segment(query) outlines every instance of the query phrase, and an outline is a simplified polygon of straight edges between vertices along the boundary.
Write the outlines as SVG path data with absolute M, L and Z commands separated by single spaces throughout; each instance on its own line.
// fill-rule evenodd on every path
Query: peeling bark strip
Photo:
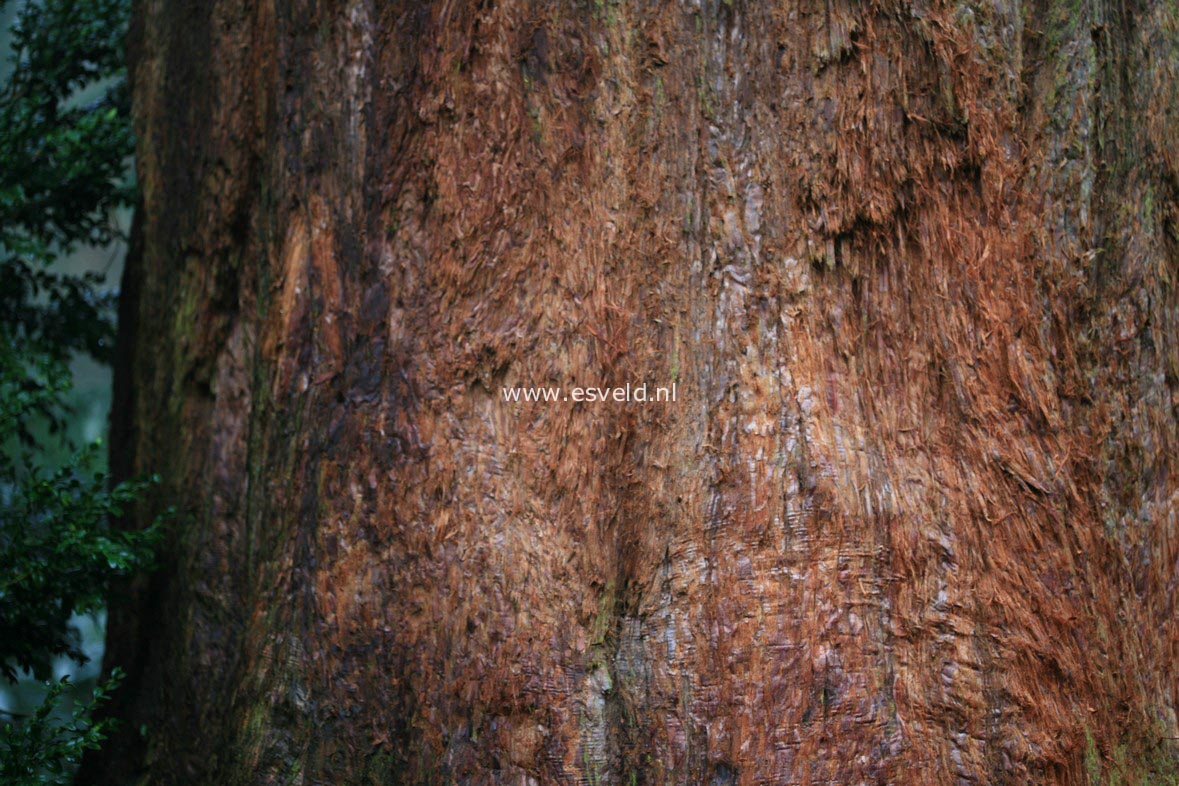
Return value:
M 1175 771 L 1179 682 L 1179 419 L 1179 11 L 1173 3 L 1050 2 L 466 2 L 139 0 L 132 63 L 143 198 L 120 389 L 132 393 L 112 464 L 167 477 L 157 503 L 183 507 L 161 573 L 112 613 L 111 660 L 129 670 L 124 732 L 86 772 L 92 782 L 490 784 L 1154 784 Z M 678 384 L 676 406 L 515 405 L 500 400 L 503 387 L 621 385 L 638 379 Z

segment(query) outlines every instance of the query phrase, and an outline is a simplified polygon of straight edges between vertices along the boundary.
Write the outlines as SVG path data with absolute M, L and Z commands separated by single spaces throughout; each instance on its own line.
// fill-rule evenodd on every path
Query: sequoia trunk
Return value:
M 131 49 L 142 205 L 126 289 L 114 466 L 165 477 L 151 511 L 176 505 L 162 570 L 111 613 L 110 660 L 131 673 L 117 711 L 131 720 L 85 774 L 94 782 L 201 783 L 587 784 L 1140 783 L 1174 772 L 1179 694 L 1179 237 L 1179 11 L 1173 2 L 964 2 L 581 2 L 140 0 Z M 675 402 L 574 401 L 574 387 L 676 386 Z M 561 387 L 554 401 L 505 401 L 504 388 Z

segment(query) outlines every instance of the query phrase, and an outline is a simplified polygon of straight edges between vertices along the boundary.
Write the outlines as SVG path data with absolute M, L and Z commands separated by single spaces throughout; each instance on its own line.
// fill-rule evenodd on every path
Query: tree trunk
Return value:
M 1179 733 L 1179 288 L 1179 9 L 1171 2 L 742 2 L 470 2 L 139 0 L 131 48 L 143 205 L 128 279 L 115 466 L 166 478 L 137 520 L 176 504 L 161 571 L 112 612 L 110 660 L 131 673 L 117 712 L 131 720 L 85 773 L 91 782 L 173 784 L 1147 784 L 1174 775 Z M 676 402 L 574 402 L 571 386 L 676 386 Z M 554 402 L 505 401 L 503 387 L 561 386 Z

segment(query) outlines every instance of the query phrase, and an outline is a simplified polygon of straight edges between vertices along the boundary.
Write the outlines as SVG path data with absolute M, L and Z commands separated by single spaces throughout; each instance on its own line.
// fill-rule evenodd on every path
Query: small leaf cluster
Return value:
M 84 752 L 99 747 L 113 726 L 112 719 L 92 720 L 99 706 L 104 703 L 123 676 L 122 672 L 115 668 L 108 679 L 97 685 L 89 701 L 73 706 L 64 722 L 55 717 L 55 710 L 62 705 L 71 686 L 68 677 L 50 684 L 44 702 L 28 717 L 0 718 L 0 781 L 10 786 L 38 786 L 68 783 Z
M 124 482 L 109 488 L 104 474 L 93 471 L 101 444 L 88 445 L 74 453 L 64 466 L 49 471 L 37 463 L 38 452 L 44 449 L 30 425 L 40 416 L 60 419 L 57 402 L 68 388 L 68 374 L 59 362 L 41 357 L 35 369 L 22 362 L 20 348 L 0 329 L 0 444 L 7 446 L 0 454 L 0 563 L 6 567 L 0 575 L 0 674 L 14 682 L 19 670 L 29 670 L 41 678 L 48 674 L 52 657 L 64 655 L 83 663 L 85 658 L 67 624 L 72 612 L 84 613 L 100 609 L 112 582 L 149 566 L 156 529 L 134 531 L 113 529 L 108 523 L 121 517 L 126 506 L 141 497 L 152 479 Z

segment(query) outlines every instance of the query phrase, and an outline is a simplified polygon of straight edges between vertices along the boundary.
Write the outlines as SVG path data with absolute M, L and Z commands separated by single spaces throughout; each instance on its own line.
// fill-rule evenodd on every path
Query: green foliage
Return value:
M 101 290 L 101 275 L 65 273 L 52 264 L 82 245 L 104 245 L 120 237 L 113 211 L 131 204 L 134 188 L 128 165 L 133 148 L 122 46 L 130 0 L 29 0 L 20 7 L 12 32 L 11 74 L 0 88 L 0 566 L 0 675 L 14 683 L 24 671 L 46 681 L 55 657 L 86 661 L 70 616 L 100 609 L 115 582 L 149 566 L 159 525 L 142 532 L 113 528 L 127 505 L 142 497 L 149 479 L 111 485 L 101 472 L 101 443 L 76 448 L 64 434 L 72 414 L 65 402 L 72 383 L 68 362 L 80 352 L 108 362 L 114 338 L 114 293 Z M 118 673 L 95 689 L 92 700 L 73 703 L 74 686 L 67 680 L 49 683 L 40 705 L 26 717 L 0 712 L 0 782 L 7 784 L 66 783 L 84 750 L 99 747 L 109 723 L 89 720 L 119 679 Z M 64 453 L 64 462 L 49 458 Z
M 12 29 L 12 73 L 0 93 L 0 250 L 4 254 L 0 272 L 0 326 L 57 358 L 78 350 L 108 360 L 113 332 L 112 296 L 99 292 L 100 276 L 67 276 L 47 269 L 57 256 L 82 244 L 103 245 L 118 236 L 111 212 L 130 203 L 134 188 L 127 165 L 134 148 L 121 44 L 129 13 L 129 0 L 46 0 L 24 4 Z
M 43 251 L 53 245 L 66 249 L 77 243 L 104 244 L 113 234 L 106 212 L 130 199 L 131 185 L 125 181 L 126 163 L 133 150 L 122 45 L 129 7 L 128 0 L 47 0 L 26 5 L 13 28 L 13 72 L 5 88 L 0 113 L 0 123 L 7 143 L 0 151 L 0 213 L 3 217 L 0 242 L 16 251 Z M 79 90 L 98 87 L 99 97 L 87 103 L 77 100 Z
M 95 722 L 91 720 L 97 707 L 104 702 L 123 675 L 116 668 L 107 681 L 96 687 L 90 702 L 72 707 L 65 722 L 59 721 L 54 715 L 70 685 L 68 678 L 48 685 L 45 698 L 33 714 L 25 718 L 10 718 L 0 726 L 0 781 L 11 786 L 39 786 L 43 784 L 67 784 L 84 750 L 98 748 L 115 721 L 108 719 Z
M 39 676 L 47 674 L 52 656 L 66 655 L 82 663 L 85 659 L 66 624 L 72 612 L 90 612 L 100 607 L 112 581 L 148 566 L 156 528 L 143 532 L 111 530 L 107 521 L 121 516 L 125 505 L 142 495 L 146 481 L 123 482 L 107 490 L 105 476 L 92 470 L 99 444 L 80 449 L 65 466 L 49 472 L 37 465 L 38 453 L 43 447 L 28 426 L 37 416 L 54 417 L 57 400 L 68 388 L 68 375 L 58 361 L 41 357 L 33 370 L 21 361 L 19 348 L 0 329 L 0 443 L 7 448 L 0 452 L 0 562 L 6 569 L 0 577 L 0 674 L 15 681 L 18 668 L 30 670 Z

